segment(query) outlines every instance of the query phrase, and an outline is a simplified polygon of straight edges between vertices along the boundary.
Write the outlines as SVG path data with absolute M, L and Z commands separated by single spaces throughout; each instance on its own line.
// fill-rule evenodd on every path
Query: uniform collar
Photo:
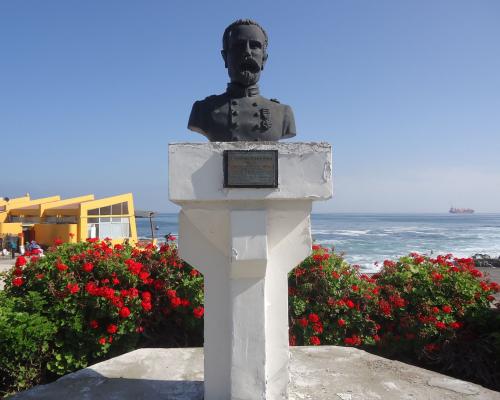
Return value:
M 259 89 L 258 85 L 254 85 L 246 87 L 233 83 L 228 83 L 227 90 L 228 95 L 232 98 L 251 97 L 253 97 L 259 95 Z

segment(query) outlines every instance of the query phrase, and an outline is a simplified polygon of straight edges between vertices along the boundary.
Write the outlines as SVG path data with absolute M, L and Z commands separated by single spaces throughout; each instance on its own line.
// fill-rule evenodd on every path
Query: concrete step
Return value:
M 355 348 L 331 346 L 314 347 L 291 347 L 291 369 L 290 400 L 369 400 L 373 399 L 394 400 L 459 400 L 463 399 L 500 400 L 500 392 L 485 389 L 481 386 L 403 363 L 386 359 Z M 78 400 L 137 400 L 141 399 L 203 400 L 203 348 L 174 349 L 140 349 L 94 365 L 63 377 L 51 384 L 38 386 L 12 397 L 16 400 L 36 399 L 41 400 L 65 399 Z

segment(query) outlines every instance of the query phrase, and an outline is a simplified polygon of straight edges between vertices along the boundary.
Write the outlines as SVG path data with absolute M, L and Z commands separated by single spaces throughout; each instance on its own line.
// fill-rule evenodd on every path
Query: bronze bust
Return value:
M 268 57 L 267 51 L 268 39 L 266 32 L 260 25 L 248 19 L 234 21 L 223 33 L 223 49 L 221 53 L 231 81 L 223 94 L 210 96 L 193 104 L 188 126 L 190 130 L 203 134 L 212 142 L 247 141 L 274 141 L 295 136 L 296 132 L 293 112 L 290 106 L 281 104 L 275 99 L 266 99 L 260 95 L 257 83 Z

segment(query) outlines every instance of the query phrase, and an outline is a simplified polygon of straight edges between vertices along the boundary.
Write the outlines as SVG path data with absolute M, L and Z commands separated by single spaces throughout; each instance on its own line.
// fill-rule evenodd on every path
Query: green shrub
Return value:
M 425 257 L 418 254 L 412 254 L 401 258 L 397 262 L 385 261 L 383 270 L 374 276 L 379 292 L 379 307 L 373 317 L 381 326 L 380 334 L 382 350 L 387 354 L 416 358 L 425 364 L 433 364 L 440 369 L 464 378 L 470 378 L 492 387 L 499 387 L 500 326 L 498 313 L 490 307 L 494 294 L 498 289 L 498 284 L 481 280 L 483 274 L 475 268 L 474 260 L 453 258 L 451 254 L 434 258 Z
M 33 354 L 38 370 L 30 368 L 34 375 L 30 382 L 35 383 L 41 381 L 43 377 L 60 376 L 101 360 L 144 346 L 155 345 L 190 346 L 202 344 L 203 278 L 198 272 L 178 259 L 174 243 L 168 242 L 159 251 L 151 246 L 139 249 L 126 245 L 112 246 L 110 242 L 90 240 L 82 243 L 58 245 L 47 252 L 45 257 L 32 257 L 29 263 L 25 257 L 18 257 L 15 266 L 6 276 L 5 298 L 27 312 L 21 316 L 11 312 L 3 317 L 5 328 L 1 332 L 0 341 L 8 347 L 15 349 L 15 344 L 3 339 L 10 325 L 21 331 L 36 330 L 40 324 L 51 329 L 40 329 L 41 338 L 34 336 L 35 340 L 43 340 L 43 355 Z M 0 370 L 8 371 L 2 385 L 4 391 L 19 389 L 26 380 L 23 371 L 17 372 L 15 365 L 24 365 L 26 354 L 20 351 L 7 351 L 0 364 Z M 28 300 L 36 294 L 37 303 Z
M 51 360 L 50 343 L 57 329 L 56 325 L 41 314 L 46 306 L 44 299 L 39 293 L 29 291 L 24 298 L 8 296 L 4 292 L 0 292 L 0 396 L 9 392 L 26 389 L 40 382 L 44 375 L 45 364 Z
M 377 332 L 380 327 L 372 320 L 371 316 L 377 304 L 377 297 L 374 293 L 375 284 L 372 279 L 365 275 L 361 275 L 338 255 L 325 248 L 318 246 L 313 246 L 313 254 L 289 274 L 289 311 L 290 345 L 317 345 L 321 344 L 358 346 L 362 344 L 373 344 L 379 340 Z
M 6 287 L 0 294 L 0 393 L 17 391 L 139 347 L 151 346 L 158 347 L 201 346 L 203 342 L 203 278 L 200 273 L 178 258 L 175 242 L 171 239 L 158 250 L 154 247 L 134 248 L 128 245 L 111 245 L 110 241 L 89 240 L 82 243 L 58 245 L 46 252 L 46 257 L 18 258 L 15 267 L 5 275 Z M 500 345 L 499 322 L 491 313 L 492 294 L 498 290 L 498 285 L 483 281 L 470 259 L 461 260 L 446 256 L 431 259 L 414 254 L 395 262 L 386 261 L 381 272 L 371 278 L 361 274 L 331 250 L 314 245 L 312 254 L 289 274 L 289 311 L 290 345 L 316 345 L 323 344 L 364 346 L 391 354 L 404 354 L 449 370 L 457 363 L 462 365 L 476 353 L 471 373 L 455 368 L 455 372 L 489 385 L 495 385 Z M 476 350 L 467 354 L 466 348 Z

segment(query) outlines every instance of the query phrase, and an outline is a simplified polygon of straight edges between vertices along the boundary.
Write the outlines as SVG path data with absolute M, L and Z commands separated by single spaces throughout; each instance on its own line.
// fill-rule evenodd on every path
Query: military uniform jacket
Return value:
M 293 112 L 290 106 L 281 104 L 275 99 L 270 100 L 260 96 L 258 86 L 243 88 L 229 83 L 227 92 L 220 95 L 214 95 L 200 101 L 196 101 L 193 105 L 188 125 L 189 129 L 200 133 L 207 137 L 211 142 L 246 141 L 274 141 L 295 136 L 296 132 Z

